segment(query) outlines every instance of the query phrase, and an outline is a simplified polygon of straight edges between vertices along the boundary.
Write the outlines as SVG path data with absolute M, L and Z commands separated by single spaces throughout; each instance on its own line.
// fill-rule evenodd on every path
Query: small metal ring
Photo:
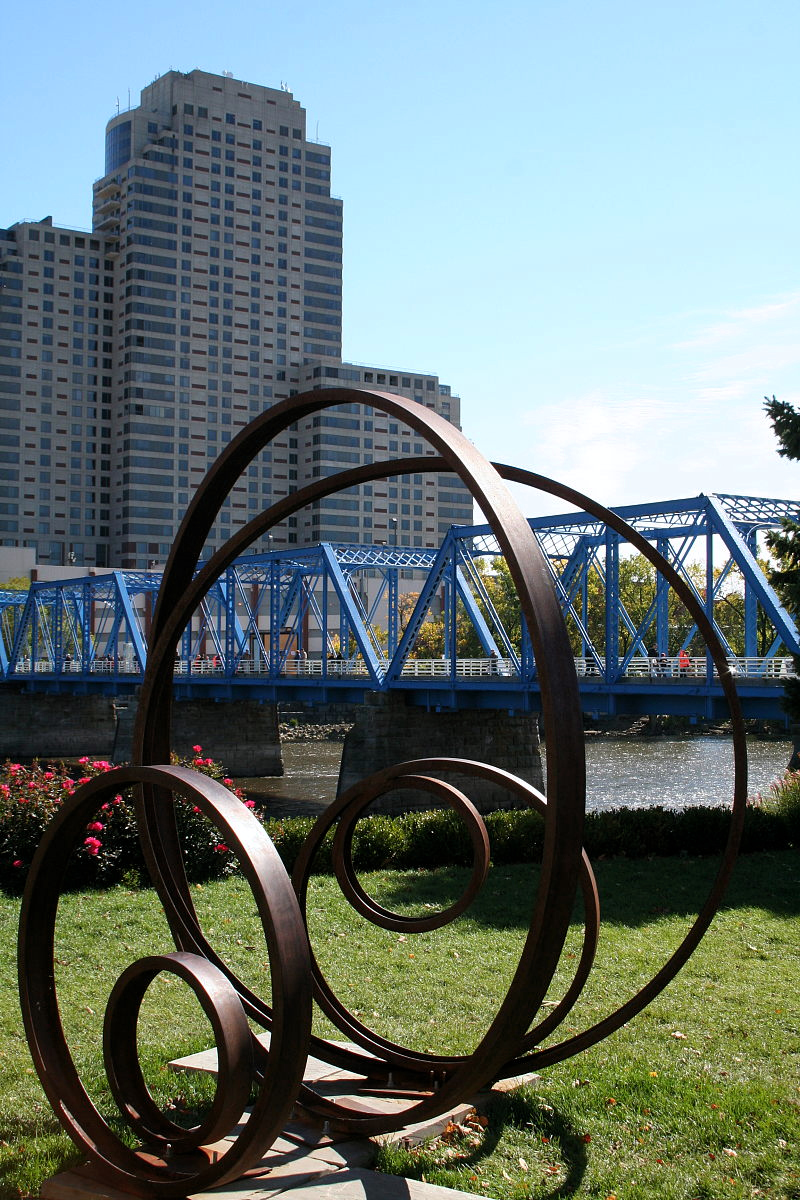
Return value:
M 443 781 L 409 772 L 382 783 L 380 774 L 356 785 L 343 795 L 344 806 L 333 844 L 333 866 L 342 891 L 356 912 L 381 928 L 402 932 L 426 932 L 443 927 L 467 909 L 485 881 L 489 866 L 489 840 L 482 817 L 472 802 L 456 788 Z M 389 792 L 410 789 L 428 793 L 448 805 L 465 820 L 472 843 L 474 855 L 471 877 L 460 897 L 450 906 L 438 913 L 423 917 L 403 916 L 382 907 L 367 894 L 356 877 L 352 859 L 352 843 L 354 830 L 360 816 L 372 801 Z
M 146 1142 L 170 1145 L 174 1153 L 184 1153 L 228 1135 L 240 1119 L 248 1101 L 253 1075 L 253 1056 L 250 1030 L 236 990 L 223 973 L 207 960 L 195 954 L 177 952 L 146 957 L 130 965 L 118 979 L 107 1004 L 104 1023 L 103 1050 L 107 1076 L 114 1099 L 131 1128 Z M 149 986 L 161 972 L 169 972 L 189 985 L 202 1007 L 212 1027 L 218 1058 L 217 1085 L 213 1104 L 205 1119 L 190 1131 L 166 1117 L 154 1100 L 145 1082 L 138 1055 L 137 1026 L 142 1002 Z

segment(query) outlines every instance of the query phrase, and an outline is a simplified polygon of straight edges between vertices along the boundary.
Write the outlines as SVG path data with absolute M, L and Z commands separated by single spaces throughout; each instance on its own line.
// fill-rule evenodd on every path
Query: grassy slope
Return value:
M 480 1145 L 456 1142 L 431 1157 L 384 1158 L 384 1166 L 493 1196 L 659 1197 L 800 1196 L 798 1029 L 800 1025 L 800 856 L 789 852 L 742 858 L 725 907 L 695 957 L 661 998 L 628 1026 L 590 1052 L 545 1071 L 541 1080 L 496 1111 Z M 530 906 L 535 873 L 528 867 L 495 868 L 477 905 L 452 928 L 412 937 L 378 931 L 353 919 L 331 878 L 315 878 L 310 887 L 311 927 L 318 959 L 343 998 L 380 1032 L 423 1049 L 469 1052 L 490 1020 L 516 961 Z M 590 985 L 567 1024 L 567 1032 L 585 1026 L 646 980 L 679 940 L 708 885 L 713 865 L 699 859 L 600 862 L 597 866 L 605 921 L 598 961 Z M 64 897 L 60 912 L 56 959 L 66 1028 L 93 1099 L 112 1118 L 98 1051 L 106 996 L 123 967 L 142 954 L 171 948 L 163 915 L 152 892 L 120 890 Z M 4 1079 L 0 1099 L 0 1197 L 36 1193 L 40 1181 L 70 1159 L 72 1146 L 57 1128 L 29 1062 L 16 999 L 14 956 L 18 902 L 0 898 L 0 1055 Z M 149 993 L 140 1028 L 141 1053 L 151 1086 L 165 1102 L 192 1105 L 196 1099 L 193 1085 L 164 1071 L 165 1059 L 208 1044 L 208 1026 L 186 990 L 161 978 Z M 232 880 L 193 891 L 212 943 L 253 987 L 268 988 L 263 941 L 249 894 L 241 880 Z M 429 911 L 457 895 L 466 873 L 449 871 L 373 874 L 364 881 L 388 907 Z M 563 960 L 564 978 L 579 944 L 579 914 Z

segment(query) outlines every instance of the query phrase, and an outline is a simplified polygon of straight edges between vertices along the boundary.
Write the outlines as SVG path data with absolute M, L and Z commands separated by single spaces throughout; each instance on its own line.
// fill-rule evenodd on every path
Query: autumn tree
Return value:
M 781 531 L 768 535 L 768 543 L 777 560 L 777 565 L 770 573 L 770 579 L 785 607 L 796 619 L 800 618 L 800 523 L 791 518 L 784 518 L 781 523 Z M 779 442 L 778 454 L 794 461 L 800 461 L 800 413 L 790 404 L 778 401 L 774 395 L 771 399 L 765 396 L 765 408 Z M 787 679 L 784 688 L 784 708 L 793 722 L 800 722 L 800 679 Z M 793 656 L 795 670 L 800 674 L 800 656 Z

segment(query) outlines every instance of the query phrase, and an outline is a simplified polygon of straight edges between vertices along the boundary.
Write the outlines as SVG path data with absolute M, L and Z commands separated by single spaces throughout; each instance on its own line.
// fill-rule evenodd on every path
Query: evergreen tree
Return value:
M 778 566 L 770 572 L 770 579 L 784 605 L 797 621 L 800 617 L 800 523 L 793 519 L 783 518 L 781 531 L 768 535 L 768 543 L 778 562 Z M 765 396 L 765 408 L 779 442 L 778 454 L 800 462 L 800 413 L 791 404 L 777 401 L 774 395 L 771 399 Z M 800 722 L 800 679 L 789 679 L 785 686 L 784 708 L 793 722 Z M 800 656 L 793 656 L 795 669 L 800 675 Z

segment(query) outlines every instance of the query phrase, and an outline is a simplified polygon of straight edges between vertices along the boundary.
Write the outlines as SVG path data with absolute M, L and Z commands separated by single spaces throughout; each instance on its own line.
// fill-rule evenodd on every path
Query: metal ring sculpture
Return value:
M 47 831 L 34 861 L 23 901 L 19 966 L 23 1017 L 36 1068 L 58 1118 L 104 1179 L 142 1196 L 181 1196 L 230 1181 L 254 1165 L 274 1140 L 294 1105 L 342 1130 L 371 1136 L 444 1112 L 491 1081 L 555 1062 L 594 1044 L 640 1011 L 671 980 L 698 944 L 721 899 L 736 856 L 746 801 L 746 757 L 743 722 L 725 654 L 700 603 L 666 560 L 615 514 L 572 489 L 525 470 L 488 463 L 460 432 L 436 413 L 400 396 L 343 389 L 322 389 L 276 404 L 242 431 L 218 458 L 192 501 L 176 538 L 159 594 L 134 737 L 134 763 L 80 787 Z M 458 473 L 485 514 L 510 569 L 533 648 L 540 688 L 547 757 L 548 796 L 493 766 L 461 760 L 431 759 L 399 764 L 362 781 L 333 803 L 312 830 L 295 867 L 292 886 L 260 823 L 220 784 L 169 763 L 173 662 L 180 635 L 206 592 L 234 560 L 275 524 L 324 496 L 379 478 L 440 470 Z M 710 894 L 683 941 L 648 984 L 593 1026 L 561 1042 L 538 1048 L 573 1006 L 591 970 L 599 929 L 599 902 L 591 867 L 582 848 L 585 776 L 581 704 L 567 631 L 541 551 L 503 479 L 533 486 L 594 515 L 623 536 L 665 576 L 695 620 L 723 684 L 733 723 L 735 780 L 730 835 Z M 468 778 L 489 778 L 544 814 L 544 851 L 530 926 L 513 979 L 486 1033 L 470 1056 L 427 1055 L 384 1039 L 358 1020 L 332 991 L 309 948 L 303 913 L 313 856 L 326 832 L 336 824 L 333 853 L 340 888 L 359 914 L 384 929 L 415 931 L 439 927 L 465 910 L 484 881 L 490 859 L 485 824 L 466 795 L 435 776 L 450 771 Z M 143 1146 L 138 1152 L 123 1142 L 96 1111 L 77 1075 L 60 1022 L 53 970 L 54 926 L 64 860 L 101 800 L 133 784 L 145 862 L 168 919 L 177 953 L 147 958 L 127 968 L 112 991 L 106 1014 L 104 1056 L 112 1094 Z M 407 918 L 380 907 L 361 887 L 352 868 L 351 847 L 354 825 L 373 799 L 395 789 L 412 785 L 459 812 L 471 837 L 475 863 L 465 892 L 449 909 L 424 919 Z M 198 572 L 198 558 L 222 503 L 252 459 L 289 426 L 320 410 L 347 402 L 370 406 L 415 429 L 433 448 L 427 455 L 364 465 L 315 482 L 271 506 L 232 537 Z M 150 982 L 161 972 L 172 972 L 192 989 L 211 1022 L 219 1050 L 219 1086 L 210 1113 L 195 1130 L 182 1130 L 158 1109 L 144 1082 L 136 1054 L 135 1027 L 142 999 Z M 263 921 L 272 977 L 271 1005 L 244 985 L 208 944 L 195 911 L 184 871 L 174 812 L 175 796 L 194 803 L 222 830 L 252 888 Z M 585 908 L 584 943 L 571 984 L 555 1007 L 534 1025 L 561 957 L 578 888 Z M 361 1079 L 352 1099 L 327 1099 L 302 1082 L 309 1052 Z M 356 1049 L 311 1036 L 311 993 Z M 409 1103 L 391 1114 L 369 1106 L 368 1097 L 395 1088 Z M 268 1052 L 250 1031 L 248 1021 L 271 1031 Z M 237 1125 L 252 1085 L 258 1094 L 247 1123 Z

